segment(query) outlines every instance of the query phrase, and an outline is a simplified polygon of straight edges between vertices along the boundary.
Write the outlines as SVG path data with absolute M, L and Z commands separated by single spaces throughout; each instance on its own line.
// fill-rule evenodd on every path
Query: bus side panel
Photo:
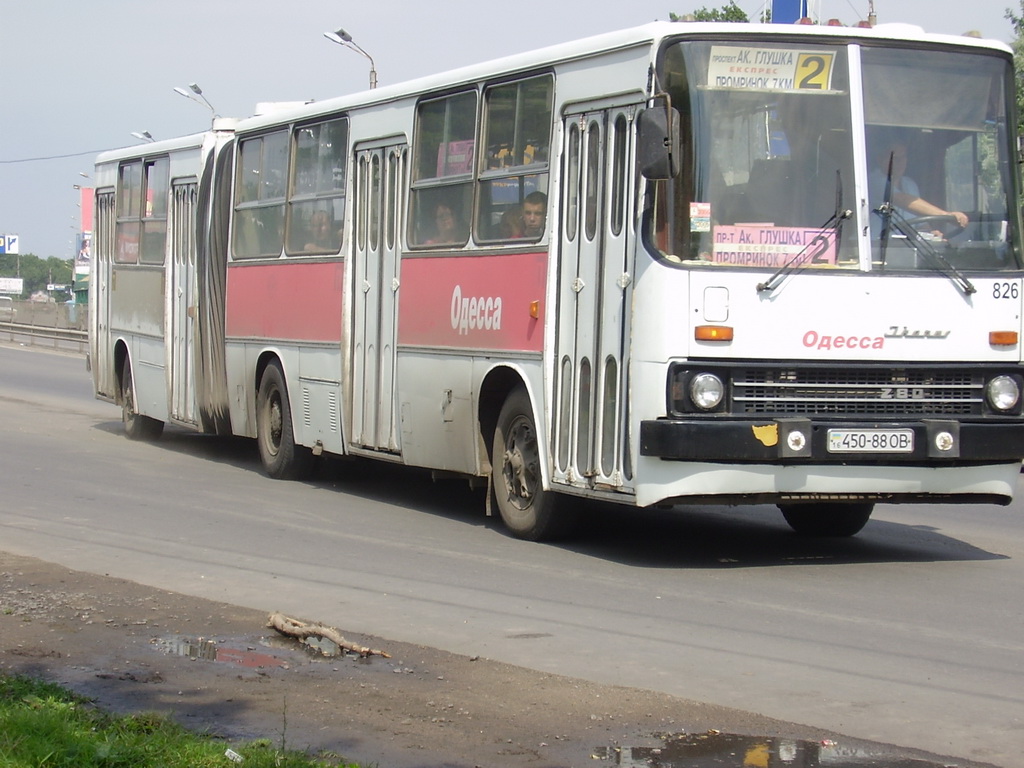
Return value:
M 500 350 L 506 352 L 542 352 L 548 256 L 546 252 L 487 255 L 469 255 L 403 259 L 399 311 L 398 344 L 404 346 Z
M 226 320 L 228 384 L 231 421 L 235 434 L 255 437 L 256 368 L 263 353 L 268 351 L 281 360 L 287 384 L 297 443 L 311 446 L 319 440 L 328 451 L 341 453 L 343 444 L 340 427 L 342 364 L 341 354 L 344 266 L 343 261 L 235 263 L 227 269 Z
M 276 261 L 230 265 L 228 271 L 226 305 L 226 335 L 230 338 L 263 338 L 267 339 L 340 343 L 342 323 L 342 297 L 344 266 L 342 261 L 292 263 Z
M 475 412 L 473 405 L 473 358 L 469 355 L 418 353 L 399 350 L 396 366 L 397 381 L 412 383 L 400 389 L 398 401 L 403 461 L 407 464 L 455 472 L 475 474 L 478 462 L 474 440 Z
M 404 460 L 406 464 L 477 474 L 481 468 L 476 404 L 483 375 L 493 367 L 495 359 L 512 362 L 537 393 L 541 391 L 548 254 L 544 252 L 403 258 L 399 306 L 397 377 Z M 537 413 L 537 424 L 543 424 L 544 413 Z
M 168 398 L 166 370 L 165 315 L 164 290 L 165 278 L 163 268 L 114 267 L 110 281 L 110 338 L 120 336 L 128 338 L 136 397 L 136 407 L 139 413 L 166 422 Z
M 540 358 L 516 359 L 514 355 L 502 354 L 499 360 L 492 356 L 466 354 L 455 356 L 451 353 L 399 349 L 396 368 L 398 381 L 411 383 L 401 389 L 399 394 L 400 424 L 402 432 L 402 458 L 406 465 L 477 475 L 485 474 L 487 445 L 480 443 L 477 404 L 481 381 L 498 366 L 515 369 L 535 397 L 538 409 L 542 408 L 543 365 Z M 536 413 L 537 424 L 542 423 L 545 414 Z

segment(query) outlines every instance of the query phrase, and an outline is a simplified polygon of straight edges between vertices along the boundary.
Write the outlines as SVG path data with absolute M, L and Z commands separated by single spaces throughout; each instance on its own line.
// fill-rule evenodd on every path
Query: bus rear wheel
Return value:
M 492 485 L 496 503 L 503 522 L 515 538 L 533 541 L 552 540 L 568 535 L 575 526 L 577 515 L 569 504 L 570 500 L 543 488 L 540 448 L 530 400 L 525 390 L 519 387 L 512 392 L 502 407 L 494 435 L 492 455 Z
M 873 511 L 874 503 L 853 503 L 824 502 L 819 503 L 792 505 L 780 505 L 779 508 L 790 527 L 799 534 L 810 536 L 827 537 L 850 537 L 861 531 L 868 521 Z
M 141 441 L 153 441 L 159 438 L 164 428 L 164 422 L 138 413 L 136 403 L 130 359 L 126 357 L 122 367 L 121 386 L 121 395 L 122 417 L 125 434 L 130 440 Z
M 300 479 L 311 473 L 314 458 L 310 450 L 295 444 L 289 400 L 283 374 L 278 364 L 272 362 L 265 370 L 260 382 L 256 406 L 257 442 L 263 468 L 269 476 L 278 479 Z

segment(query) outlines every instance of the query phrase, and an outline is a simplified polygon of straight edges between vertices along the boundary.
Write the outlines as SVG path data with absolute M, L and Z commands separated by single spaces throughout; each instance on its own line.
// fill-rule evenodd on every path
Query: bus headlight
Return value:
M 1012 376 L 1001 375 L 995 377 L 989 381 L 986 387 L 986 394 L 989 403 L 994 410 L 1001 412 L 1006 412 L 1015 408 L 1020 400 L 1020 387 L 1017 381 Z
M 716 375 L 709 373 L 699 373 L 692 378 L 690 384 L 690 398 L 694 405 L 701 410 L 713 410 L 721 403 L 724 396 L 724 386 L 722 380 Z

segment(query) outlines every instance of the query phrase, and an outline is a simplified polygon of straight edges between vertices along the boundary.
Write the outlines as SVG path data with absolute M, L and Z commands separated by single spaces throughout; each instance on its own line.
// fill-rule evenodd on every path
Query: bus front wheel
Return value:
M 122 417 L 125 434 L 130 440 L 141 441 L 153 441 L 159 438 L 164 428 L 164 422 L 138 413 L 137 408 L 130 360 L 126 357 L 123 363 L 121 381 L 121 395 Z
M 268 365 L 260 381 L 256 404 L 257 440 L 262 465 L 269 476 L 278 479 L 299 479 L 309 474 L 314 459 L 310 450 L 295 444 L 290 406 L 283 373 L 276 363 Z
M 818 503 L 778 506 L 786 521 L 795 532 L 803 535 L 825 537 L 850 537 L 861 531 L 868 521 L 873 511 L 874 503 L 847 503 L 824 502 Z
M 524 389 L 518 388 L 512 392 L 502 407 L 494 435 L 492 457 L 492 485 L 496 503 L 503 522 L 514 537 L 531 541 L 552 540 L 569 534 L 575 523 L 575 515 L 568 504 L 570 500 L 542 487 L 540 444 L 529 398 Z

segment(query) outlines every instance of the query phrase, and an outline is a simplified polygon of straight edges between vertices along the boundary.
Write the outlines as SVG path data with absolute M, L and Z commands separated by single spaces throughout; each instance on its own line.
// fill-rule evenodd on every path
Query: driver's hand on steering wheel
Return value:
M 969 219 L 967 215 L 963 212 L 959 211 L 950 211 L 948 215 L 954 217 L 961 228 L 965 228 L 969 224 Z

